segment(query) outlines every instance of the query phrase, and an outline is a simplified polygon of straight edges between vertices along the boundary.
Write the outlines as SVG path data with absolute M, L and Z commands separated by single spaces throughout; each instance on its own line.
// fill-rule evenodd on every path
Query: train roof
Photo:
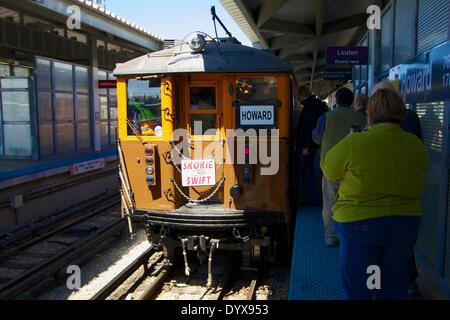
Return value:
M 160 51 L 144 55 L 124 63 L 117 64 L 114 74 L 115 76 L 140 75 L 172 74 L 179 73 L 248 73 L 259 72 L 292 72 L 292 66 L 287 62 L 277 57 L 271 51 L 261 50 L 239 44 L 234 41 L 220 42 L 215 42 L 211 41 L 206 43 L 205 50 L 199 53 L 194 53 L 189 46 L 185 43 Z

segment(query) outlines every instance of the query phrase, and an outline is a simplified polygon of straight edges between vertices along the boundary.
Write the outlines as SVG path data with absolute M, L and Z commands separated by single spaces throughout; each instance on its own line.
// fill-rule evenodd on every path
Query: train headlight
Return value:
M 152 147 L 148 146 L 145 147 L 145 152 L 147 156 L 153 156 L 154 152 L 154 149 Z
M 149 175 L 149 176 L 146 177 L 146 180 L 147 184 L 151 185 L 154 184 L 155 180 L 154 177 Z
M 145 166 L 146 178 L 146 182 L 148 186 L 155 186 L 156 184 L 157 176 L 156 178 L 157 167 L 156 169 L 157 161 L 157 146 L 153 144 L 146 144 L 144 147 L 145 158 L 146 168 Z
M 235 200 L 236 200 L 242 196 L 243 190 L 242 188 L 238 183 L 230 188 L 230 196 Z
M 154 158 L 151 156 L 147 156 L 146 159 L 146 163 L 149 165 L 153 165 L 154 161 Z
M 189 42 L 188 44 L 192 51 L 196 53 L 198 53 L 202 51 L 205 47 L 206 45 L 206 41 L 205 37 L 201 34 L 196 34 Z
M 251 165 L 244 165 L 242 170 L 243 174 L 243 176 L 242 181 L 244 185 L 247 185 L 252 183 L 252 169 Z

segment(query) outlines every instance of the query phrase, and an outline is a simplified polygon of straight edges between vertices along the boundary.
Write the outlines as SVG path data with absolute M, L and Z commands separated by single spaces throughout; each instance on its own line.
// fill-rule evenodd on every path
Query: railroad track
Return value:
M 90 299 L 93 300 L 117 299 L 140 300 L 223 300 L 238 279 L 239 287 L 243 286 L 246 291 L 245 296 L 240 299 L 254 300 L 257 287 L 257 282 L 261 274 L 260 270 L 240 272 L 236 260 L 224 256 L 218 256 L 213 269 L 213 281 L 211 286 L 207 287 L 207 267 L 203 265 L 194 265 L 189 277 L 185 276 L 183 265 L 174 265 L 165 260 L 162 252 L 157 245 L 146 250 L 142 255 L 129 265 Z
M 113 206 L 118 204 L 120 199 L 119 192 L 111 195 L 105 194 L 94 197 L 58 213 L 40 222 L 34 223 L 32 228 L 27 227 L 13 235 L 11 239 L 0 244 L 0 260 L 6 255 L 10 254 L 10 252 L 33 244 L 51 235 L 52 233 L 57 232 L 66 226 L 70 226 L 75 223 L 79 222 L 96 214 L 99 207 L 105 208 L 110 202 L 112 207 Z
M 58 226 L 49 229 L 29 239 L 10 245 L 0 258 L 0 300 L 14 299 L 31 288 L 56 275 L 83 255 L 114 235 L 124 230 L 125 224 L 119 213 L 119 197 L 108 197 L 87 208 L 83 208 L 83 214 L 73 214 L 76 218 L 58 223 Z

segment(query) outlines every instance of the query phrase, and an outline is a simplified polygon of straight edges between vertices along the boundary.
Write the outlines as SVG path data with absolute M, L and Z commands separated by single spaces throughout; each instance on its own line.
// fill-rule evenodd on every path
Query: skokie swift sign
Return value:
M 181 160 L 182 179 L 182 183 L 183 187 L 204 186 L 211 186 L 216 184 L 215 167 L 215 159 L 208 159 L 204 160 Z

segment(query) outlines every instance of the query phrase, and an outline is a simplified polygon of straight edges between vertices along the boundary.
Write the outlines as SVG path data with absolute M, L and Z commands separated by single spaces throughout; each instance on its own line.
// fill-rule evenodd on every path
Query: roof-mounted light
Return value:
M 204 49 L 206 45 L 206 41 L 205 37 L 201 34 L 196 34 L 188 43 L 189 46 L 193 52 L 198 53 L 204 50 Z

